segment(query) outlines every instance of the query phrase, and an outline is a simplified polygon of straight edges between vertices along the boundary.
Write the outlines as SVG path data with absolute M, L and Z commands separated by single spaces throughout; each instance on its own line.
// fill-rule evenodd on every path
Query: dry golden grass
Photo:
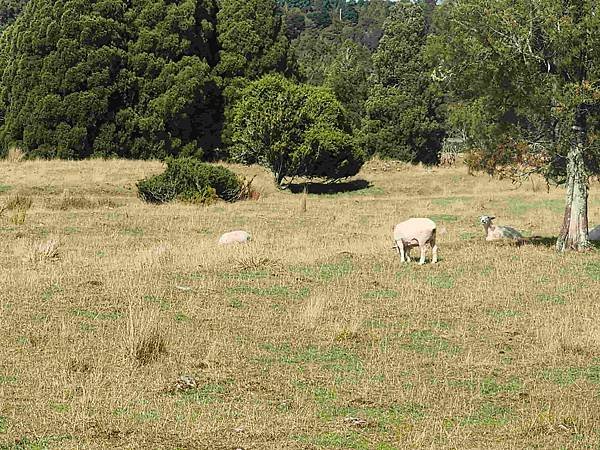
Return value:
M 0 206 L 16 192 L 33 200 L 23 224 L 14 224 L 6 214 L 0 215 L 0 448 L 278 449 L 509 448 L 598 448 L 600 441 L 600 261 L 598 252 L 558 255 L 548 246 L 486 244 L 477 217 L 482 214 L 496 214 L 498 224 L 508 224 L 534 235 L 555 236 L 561 221 L 563 191 L 529 183 L 517 188 L 508 182 L 470 176 L 464 167 L 431 169 L 374 161 L 357 177 L 373 183 L 368 189 L 332 195 L 298 194 L 274 189 L 270 176 L 260 168 L 231 166 L 249 178 L 257 174 L 252 186 L 261 193 L 259 200 L 201 207 L 182 204 L 146 205 L 136 198 L 135 181 L 163 170 L 159 162 L 103 161 L 70 162 L 24 161 L 17 165 L 0 161 Z M 401 265 L 390 243 L 392 225 L 409 216 L 430 216 L 448 231 L 439 236 L 440 264 Z M 254 240 L 248 246 L 217 247 L 221 232 L 241 228 L 251 232 Z M 600 186 L 595 183 L 590 198 L 590 218 L 593 225 L 600 223 Z
M 21 148 L 17 147 L 12 147 L 10 148 L 9 148 L 5 157 L 5 161 L 8 163 L 19 163 L 24 160 L 25 156 L 25 154 Z

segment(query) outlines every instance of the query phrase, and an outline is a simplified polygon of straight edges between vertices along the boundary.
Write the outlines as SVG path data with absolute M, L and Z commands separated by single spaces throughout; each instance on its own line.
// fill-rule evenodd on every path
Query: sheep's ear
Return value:
M 490 216 L 489 219 L 491 220 L 495 219 L 495 216 Z

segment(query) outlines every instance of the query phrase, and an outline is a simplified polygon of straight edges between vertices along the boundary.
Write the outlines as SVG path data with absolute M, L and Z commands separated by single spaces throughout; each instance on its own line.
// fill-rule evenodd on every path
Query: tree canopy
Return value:
M 452 105 L 451 124 L 466 131 L 473 149 L 472 160 L 474 165 L 491 173 L 498 172 L 514 176 L 539 172 L 551 180 L 568 185 L 564 224 L 557 245 L 558 249 L 587 247 L 587 175 L 599 172 L 598 109 L 600 97 L 600 4 L 590 0 L 494 0 L 450 0 L 441 8 L 437 19 L 438 35 L 431 40 L 431 52 L 438 57 L 437 78 L 447 86 Z
M 365 105 L 366 117 L 364 128 L 366 147 L 369 153 L 376 153 L 386 157 L 410 161 L 436 162 L 444 133 L 443 94 L 431 79 L 431 68 L 424 57 L 429 29 L 423 5 L 404 2 L 396 5 L 392 10 L 384 25 L 384 33 L 377 50 L 373 56 L 373 69 L 369 95 Z
M 297 176 L 333 179 L 343 178 L 356 174 L 364 162 L 364 156 L 355 143 L 345 111 L 332 92 L 327 89 L 295 84 L 280 76 L 270 75 L 248 85 L 242 94 L 242 99 L 234 106 L 232 155 L 235 160 L 245 163 L 258 163 L 270 169 L 273 173 L 277 184 L 281 185 L 284 179 Z

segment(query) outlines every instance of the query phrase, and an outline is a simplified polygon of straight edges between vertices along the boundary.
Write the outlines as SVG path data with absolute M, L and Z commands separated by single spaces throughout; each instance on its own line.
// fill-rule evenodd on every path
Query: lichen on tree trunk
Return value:
M 586 141 L 585 114 L 579 110 L 573 127 L 574 137 L 573 142 L 568 152 L 567 159 L 567 192 L 565 210 L 562 228 L 556 244 L 557 251 L 574 250 L 581 251 L 591 247 L 588 238 L 588 179 L 583 158 L 583 153 Z

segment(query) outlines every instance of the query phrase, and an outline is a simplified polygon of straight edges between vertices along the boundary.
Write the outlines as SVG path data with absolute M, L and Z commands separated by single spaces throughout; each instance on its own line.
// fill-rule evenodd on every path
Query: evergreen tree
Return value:
M 299 176 L 338 179 L 356 174 L 364 162 L 363 154 L 356 145 L 344 110 L 331 91 L 323 88 L 295 84 L 278 75 L 268 75 L 248 85 L 242 94 L 242 99 L 234 106 L 232 157 L 236 160 L 247 164 L 256 163 L 263 165 L 272 171 L 277 185 L 281 185 L 286 178 Z
M 190 0 L 167 4 L 145 0 L 138 0 L 128 4 L 118 0 L 58 0 L 33 0 L 21 16 L 2 36 L 0 44 L 0 64 L 5 68 L 0 81 L 0 142 L 3 148 L 16 142 L 32 155 L 51 157 L 80 158 L 94 154 L 133 157 L 161 157 L 179 153 L 201 154 L 201 140 L 210 126 L 207 116 L 212 116 L 214 85 L 207 60 L 214 58 L 211 42 L 214 38 L 209 19 L 214 14 L 212 0 Z
M 230 144 L 231 131 L 229 127 L 232 117 L 232 109 L 244 87 L 251 81 L 269 73 L 281 73 L 289 76 L 295 74 L 295 68 L 282 16 L 279 11 L 275 0 L 222 0 L 218 3 L 220 8 L 217 17 L 217 32 L 220 49 L 219 60 L 215 70 L 221 80 L 225 102 L 225 127 L 223 135 L 224 144 Z
M 21 12 L 29 0 L 0 0 L 0 33 L 10 24 L 14 21 Z
M 338 99 L 344 105 L 354 129 L 360 128 L 361 121 L 365 113 L 365 105 L 368 95 L 368 78 L 371 71 L 371 56 L 369 51 L 365 47 L 350 40 L 346 40 L 338 49 L 334 59 L 327 69 L 325 77 L 324 85 L 332 90 Z
M 369 153 L 407 161 L 419 161 L 431 163 L 436 161 L 444 133 L 442 109 L 443 103 L 443 95 L 429 77 L 431 72 L 424 57 L 424 51 L 427 38 L 427 26 L 422 4 L 398 3 L 392 10 L 384 25 L 384 33 L 378 49 L 373 57 L 373 71 L 369 96 L 366 105 L 366 118 L 364 126 L 365 144 Z

